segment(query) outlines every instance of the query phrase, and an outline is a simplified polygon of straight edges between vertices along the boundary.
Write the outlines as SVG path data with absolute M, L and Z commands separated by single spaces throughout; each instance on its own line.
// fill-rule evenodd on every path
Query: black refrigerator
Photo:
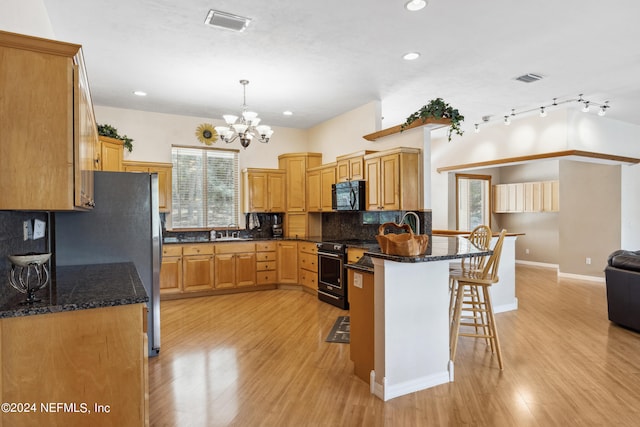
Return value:
M 116 172 L 94 172 L 94 193 L 95 207 L 89 212 L 57 212 L 53 215 L 54 219 L 53 229 L 55 250 L 55 261 L 57 266 L 127 262 L 133 262 L 149 296 L 148 316 L 149 356 L 156 356 L 160 349 L 160 306 L 159 283 L 161 258 L 162 228 L 159 211 L 158 181 L 157 174 Z

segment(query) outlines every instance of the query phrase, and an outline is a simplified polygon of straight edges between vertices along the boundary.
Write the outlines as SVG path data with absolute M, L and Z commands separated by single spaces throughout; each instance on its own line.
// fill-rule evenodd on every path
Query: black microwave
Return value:
M 360 180 L 354 181 L 340 182 L 332 185 L 332 209 L 340 211 L 361 211 L 366 210 L 366 196 L 365 189 L 366 181 Z

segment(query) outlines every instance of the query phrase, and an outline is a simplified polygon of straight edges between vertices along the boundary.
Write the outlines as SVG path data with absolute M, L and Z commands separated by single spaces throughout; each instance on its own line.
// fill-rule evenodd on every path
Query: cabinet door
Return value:
M 236 274 L 234 254 L 221 254 L 215 256 L 215 288 L 218 289 L 235 287 L 236 280 L 235 275 Z
M 349 167 L 350 159 L 342 159 L 337 162 L 336 169 L 336 178 L 338 182 L 344 182 L 350 180 L 351 176 L 350 175 L 350 165 Z
M 214 267 L 213 256 L 185 256 L 183 259 L 183 292 L 209 290 L 214 288 Z
M 268 212 L 268 178 L 267 173 L 259 172 L 250 172 L 247 176 L 248 206 L 245 208 L 246 212 Z
M 74 67 L 74 87 L 79 89 L 74 91 L 75 96 L 74 113 L 76 134 L 74 138 L 74 144 L 75 194 L 75 201 L 77 206 L 92 208 L 94 204 L 94 161 L 96 157 L 95 148 L 97 144 L 98 137 L 94 114 L 89 91 L 89 87 L 85 69 L 76 65 Z
M 118 172 L 123 170 L 122 164 L 123 158 L 123 145 L 106 141 L 101 141 L 100 148 L 100 167 L 102 171 L 114 171 Z
M 317 170 L 307 173 L 307 208 L 309 212 L 321 212 L 321 194 L 322 190 L 321 175 L 320 170 Z
M 297 242 L 291 241 L 285 241 L 277 243 L 277 260 L 278 282 L 285 284 L 298 284 L 298 279 Z
M 286 210 L 285 183 L 285 173 L 270 173 L 268 176 L 268 206 L 269 212 L 283 212 Z
M 542 199 L 541 182 L 529 182 L 523 184 L 524 198 L 524 212 L 540 212 L 542 209 Z
M 158 175 L 159 201 L 159 208 L 160 212 L 171 212 L 172 196 L 172 167 L 151 167 L 149 172 L 156 172 Z
M 365 178 L 364 164 L 363 157 L 359 156 L 354 158 L 349 159 L 349 163 L 350 179 L 353 180 L 364 180 Z
M 378 158 L 373 159 L 367 159 L 365 162 L 365 170 L 367 182 L 366 191 L 366 200 L 367 210 L 379 210 L 381 207 L 379 192 L 380 170 L 380 162 Z
M 559 212 L 559 181 L 546 181 L 542 183 L 543 187 L 543 211 L 548 212 Z
M 308 220 L 308 214 L 304 213 L 297 214 L 287 213 L 285 221 L 286 227 L 286 236 L 293 238 L 301 238 L 307 236 Z
M 306 157 L 300 157 L 298 158 L 291 158 L 287 159 L 287 166 L 286 170 L 287 176 L 287 211 L 292 212 L 306 212 L 306 168 L 307 166 Z
M 182 291 L 182 257 L 178 256 L 177 257 L 171 256 L 169 257 L 163 257 L 160 273 L 160 295 L 166 294 L 179 293 Z
M 399 155 L 389 155 L 381 157 L 380 162 L 379 184 L 381 207 L 385 210 L 396 210 L 400 209 L 400 196 L 399 191 L 400 187 L 399 180 Z
M 235 266 L 236 286 L 240 287 L 251 286 L 255 286 L 256 282 L 256 253 L 242 253 L 235 255 Z
M 336 169 L 333 167 L 328 167 L 320 170 L 321 176 L 321 185 L 320 210 L 324 212 L 332 212 L 332 187 L 336 180 Z

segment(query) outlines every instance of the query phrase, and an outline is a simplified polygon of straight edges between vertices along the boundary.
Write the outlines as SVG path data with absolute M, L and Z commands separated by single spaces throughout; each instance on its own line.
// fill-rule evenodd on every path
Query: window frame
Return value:
M 473 179 L 486 181 L 488 185 L 487 198 L 487 208 L 486 206 L 488 221 L 488 225 L 491 229 L 491 223 L 493 200 L 493 194 L 491 181 L 492 177 L 491 175 L 486 175 L 463 173 L 455 173 L 455 204 L 456 226 L 456 230 L 460 230 L 460 205 L 459 182 L 460 179 Z M 470 229 L 465 231 L 471 231 Z
M 226 227 L 230 224 L 209 225 L 208 212 L 210 208 L 206 188 L 208 177 L 205 152 L 230 152 L 234 154 L 235 168 L 234 184 L 235 189 L 234 194 L 235 203 L 234 214 L 235 218 L 230 222 L 237 225 L 240 217 L 241 205 L 241 181 L 239 149 L 234 149 L 211 147 L 202 147 L 186 145 L 181 145 L 171 144 L 171 159 L 174 169 L 172 176 L 172 206 L 171 217 L 175 227 L 175 220 L 179 215 L 174 214 L 174 209 L 178 209 L 180 202 L 174 203 L 173 199 L 175 194 L 174 189 L 174 183 L 178 178 L 179 174 L 175 163 L 173 165 L 174 149 L 197 150 L 201 151 L 205 160 L 202 173 L 203 197 L 202 208 L 204 209 L 203 216 L 203 224 L 200 226 L 177 226 L 176 228 L 188 230 L 211 229 L 221 227 Z

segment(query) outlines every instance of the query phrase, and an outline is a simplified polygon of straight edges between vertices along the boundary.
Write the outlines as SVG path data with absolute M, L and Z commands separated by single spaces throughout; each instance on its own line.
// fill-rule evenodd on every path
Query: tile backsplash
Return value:
M 48 213 L 44 212 L 3 211 L 0 211 L 0 271 L 1 283 L 5 282 L 4 278 L 7 277 L 7 272 L 11 269 L 11 264 L 7 257 L 9 255 L 31 253 L 29 252 L 40 253 L 47 252 L 48 244 L 48 228 L 44 238 L 36 240 L 30 240 L 24 241 L 23 236 L 23 222 L 27 220 L 32 220 L 37 219 L 48 222 Z
M 385 211 L 381 212 L 363 211 L 357 212 L 342 211 L 340 212 L 322 213 L 322 239 L 344 239 L 375 240 L 375 236 L 378 232 L 379 225 L 386 222 L 393 222 L 398 223 L 406 211 Z M 420 234 L 427 234 L 431 235 L 432 227 L 432 211 L 414 211 L 420 219 Z M 407 217 L 413 219 L 413 216 Z

